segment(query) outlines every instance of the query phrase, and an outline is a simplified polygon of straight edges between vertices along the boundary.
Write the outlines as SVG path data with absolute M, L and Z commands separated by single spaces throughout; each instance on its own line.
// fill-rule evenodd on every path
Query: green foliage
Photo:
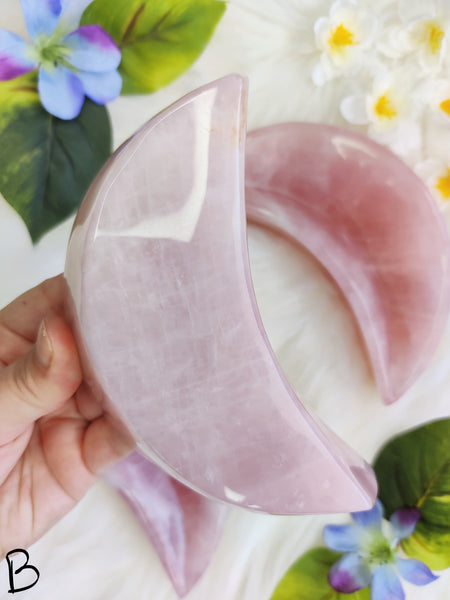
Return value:
M 122 93 L 145 93 L 152 92 L 168 84 L 182 73 L 199 57 L 212 35 L 226 7 L 226 3 L 218 0 L 113 0 L 95 0 L 87 8 L 82 18 L 82 24 L 99 24 L 111 35 L 122 51 L 122 60 L 119 70 L 123 78 L 123 86 Z
M 343 594 L 333 589 L 328 582 L 328 574 L 332 565 L 340 558 L 341 554 L 325 548 L 315 548 L 305 554 L 292 566 L 278 585 L 273 594 L 271 600 L 370 600 L 370 591 L 369 587 L 352 594 Z
M 450 418 L 429 423 L 395 438 L 382 449 L 375 461 L 374 467 L 379 485 L 379 496 L 386 509 L 387 516 L 402 506 L 417 507 L 421 510 L 421 518 L 412 536 L 402 542 L 402 547 L 409 556 L 423 560 L 432 569 L 443 569 L 450 566 Z
M 105 108 L 86 100 L 80 115 L 71 121 L 63 121 L 47 113 L 41 105 L 36 87 L 36 74 L 32 73 L 10 81 L 0 83 L 0 192 L 24 220 L 34 241 L 77 209 L 89 185 L 111 152 L 111 133 L 108 115 Z

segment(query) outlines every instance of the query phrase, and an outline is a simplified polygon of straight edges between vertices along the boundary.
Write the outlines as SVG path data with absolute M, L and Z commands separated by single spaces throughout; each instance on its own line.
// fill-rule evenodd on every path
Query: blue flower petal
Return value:
M 38 89 L 42 104 L 47 111 L 53 115 L 61 119 L 73 119 L 80 113 L 84 100 L 84 96 L 83 85 L 79 78 L 66 68 L 59 66 L 50 72 L 41 68 L 39 72 L 38 83 Z
M 106 73 L 90 73 L 82 71 L 77 75 L 83 85 L 85 94 L 92 100 L 98 104 L 105 104 L 119 96 L 122 86 L 122 79 L 117 70 Z
M 11 32 L 4 30 L 0 30 L 0 81 L 10 80 L 26 73 L 37 67 L 37 61 L 27 57 L 27 44 L 21 37 Z
M 67 32 L 67 33 L 75 29 L 79 26 L 80 20 L 83 13 L 86 8 L 93 0 L 61 0 L 62 9 L 58 27 L 58 29 Z
M 381 529 L 381 525 L 384 512 L 384 509 L 380 501 L 377 499 L 375 504 L 373 508 L 369 510 L 365 511 L 350 513 L 355 522 L 362 527 L 376 527 L 377 529 Z
M 51 35 L 54 31 L 57 25 L 61 11 L 61 0 L 20 0 L 25 21 L 28 32 L 34 40 L 38 34 L 42 34 Z
M 422 561 L 415 559 L 404 559 L 396 557 L 395 561 L 399 572 L 404 579 L 413 584 L 419 586 L 427 585 L 438 578 L 431 571 Z
M 405 596 L 401 583 L 392 564 L 384 564 L 377 569 L 373 575 L 371 585 L 371 600 L 404 600 Z
M 360 546 L 362 537 L 364 536 L 364 530 L 355 525 L 350 524 L 348 525 L 327 525 L 324 529 L 323 533 L 325 542 L 330 549 L 342 552 L 354 552 L 358 550 Z
M 370 583 L 371 575 L 370 570 L 358 554 L 354 553 L 350 553 L 345 555 L 332 566 L 329 573 L 328 580 L 331 586 L 338 591 L 345 593 L 352 593 L 365 587 Z
M 93 72 L 106 72 L 114 70 L 119 66 L 121 59 L 121 54 L 119 49 L 110 35 L 97 25 L 86 25 L 79 28 L 64 38 L 64 43 L 72 52 L 69 58 L 70 63 L 78 69 Z
M 413 532 L 420 518 L 421 514 L 420 510 L 417 508 L 409 508 L 405 507 L 397 510 L 391 515 L 390 522 L 393 528 L 395 536 L 401 539 L 409 537 Z

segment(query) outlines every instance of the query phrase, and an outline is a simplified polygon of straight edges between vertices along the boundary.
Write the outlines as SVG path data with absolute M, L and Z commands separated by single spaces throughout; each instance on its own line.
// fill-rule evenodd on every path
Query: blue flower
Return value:
M 110 36 L 99 25 L 87 25 L 78 27 L 81 16 L 85 8 L 93 0 L 21 0 L 26 26 L 32 42 L 27 42 L 17 35 L 7 30 L 0 30 L 0 81 L 12 79 L 38 68 L 38 91 L 43 105 L 48 112 L 62 119 L 72 119 L 79 114 L 86 96 L 98 104 L 105 104 L 120 95 L 122 84 L 121 77 L 117 71 L 121 58 L 120 50 Z
M 383 506 L 378 499 L 375 505 L 371 510 L 351 514 L 355 524 L 343 525 L 329 525 L 324 528 L 324 540 L 331 549 L 345 553 L 332 567 L 329 574 L 330 585 L 339 592 L 352 593 L 371 584 L 371 600 L 403 600 L 405 596 L 399 576 L 413 584 L 421 586 L 430 583 L 437 578 L 424 563 L 415 559 L 404 559 L 395 554 L 400 540 L 411 536 L 420 517 L 420 511 L 416 508 L 403 508 L 394 512 L 389 522 L 383 522 Z

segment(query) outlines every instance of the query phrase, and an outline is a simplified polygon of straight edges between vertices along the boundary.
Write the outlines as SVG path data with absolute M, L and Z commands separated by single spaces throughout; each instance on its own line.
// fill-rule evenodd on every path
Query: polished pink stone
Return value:
M 309 413 L 296 396 L 280 368 L 263 327 L 252 284 L 246 238 L 244 170 L 246 82 L 240 76 L 230 76 L 190 93 L 149 122 L 115 153 L 91 186 L 77 217 L 68 250 L 66 274 L 72 296 L 75 324 L 87 377 L 103 395 L 109 411 L 121 417 L 135 437 L 142 452 L 183 483 L 208 496 L 256 510 L 284 514 L 342 512 L 368 509 L 376 497 L 376 480 L 370 467 L 350 448 Z
M 107 480 L 114 486 L 127 501 L 152 542 L 179 596 L 184 597 L 195 584 L 209 564 L 220 538 L 226 514 L 226 506 L 222 503 L 210 500 L 193 491 L 172 478 L 139 453 L 135 452 L 111 468 L 106 475 Z
M 247 216 L 253 221 L 273 228 L 307 248 L 331 274 L 341 288 L 355 315 L 367 348 L 378 387 L 385 401 L 389 403 L 399 398 L 417 379 L 429 362 L 446 325 L 450 303 L 449 252 L 450 245 L 445 223 L 431 195 L 421 180 L 399 159 L 388 150 L 360 135 L 334 127 L 304 123 L 288 123 L 257 130 L 248 135 L 246 150 L 246 194 Z

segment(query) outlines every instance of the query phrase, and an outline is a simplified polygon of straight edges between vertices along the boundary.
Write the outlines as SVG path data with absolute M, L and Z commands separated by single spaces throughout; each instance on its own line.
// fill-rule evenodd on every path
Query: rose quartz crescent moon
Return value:
M 184 597 L 198 581 L 209 564 L 220 539 L 228 509 L 224 503 L 212 501 L 186 487 L 168 475 L 138 452 L 135 451 L 125 459 L 116 464 L 106 472 L 106 480 L 116 488 L 129 505 L 153 544 L 168 574 L 179 597 Z
M 416 381 L 430 361 L 445 328 L 450 307 L 450 242 L 444 220 L 425 184 L 397 157 L 385 148 L 365 137 L 336 127 L 306 123 L 285 123 L 251 132 L 248 136 L 246 150 L 246 209 L 250 220 L 277 230 L 305 247 L 320 261 L 341 288 L 354 313 L 364 340 L 378 387 L 385 402 L 390 403 L 396 400 Z
M 370 467 L 324 425 L 310 415 L 291 388 L 279 366 L 264 329 L 254 295 L 247 248 L 244 191 L 244 167 L 246 80 L 238 76 L 229 76 L 189 94 L 150 121 L 112 156 L 92 185 L 77 216 L 69 244 L 65 274 L 69 285 L 76 333 L 87 378 L 103 394 L 107 408 L 124 422 L 137 440 L 140 450 L 173 476 L 202 494 L 233 504 L 270 513 L 290 514 L 359 511 L 371 507 L 376 496 L 376 480 Z

